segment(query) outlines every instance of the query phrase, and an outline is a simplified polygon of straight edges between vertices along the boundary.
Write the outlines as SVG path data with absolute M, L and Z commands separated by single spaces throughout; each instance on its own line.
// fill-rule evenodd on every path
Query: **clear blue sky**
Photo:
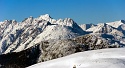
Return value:
M 71 18 L 76 22 L 79 24 L 88 23 L 94 23 L 96 24 L 102 22 L 108 22 L 112 21 L 121 20 L 121 19 L 125 20 L 125 0 L 0 0 L 0 21 L 4 21 L 6 19 L 10 20 L 15 19 L 19 22 L 20 21 L 24 20 L 24 18 L 26 18 L 30 16 L 37 17 L 44 14 L 50 14 L 52 18 L 58 19 L 61 18 Z

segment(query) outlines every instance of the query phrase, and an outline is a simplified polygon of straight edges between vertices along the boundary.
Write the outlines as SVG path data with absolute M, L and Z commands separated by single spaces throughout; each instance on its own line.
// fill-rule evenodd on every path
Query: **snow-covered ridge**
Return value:
M 83 52 L 78 53 L 70 55 L 65 57 L 52 60 L 45 62 L 40 63 L 27 67 L 28 68 L 74 68 L 72 67 L 79 68 L 106 68 L 104 67 L 109 68 L 125 68 L 125 55 L 124 51 L 125 53 L 125 48 L 115 48 L 113 49 L 106 49 L 98 50 Z

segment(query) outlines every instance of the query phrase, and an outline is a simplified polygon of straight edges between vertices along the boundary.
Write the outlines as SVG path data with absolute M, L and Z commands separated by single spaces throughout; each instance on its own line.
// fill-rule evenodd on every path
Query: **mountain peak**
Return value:
M 12 20 L 5 20 L 4 23 L 6 23 L 11 24 L 12 22 Z
M 13 21 L 11 22 L 16 24 L 18 22 L 15 20 L 11 20 Z
M 118 20 L 120 21 L 116 21 L 107 23 L 105 23 L 113 27 L 118 28 L 120 25 L 125 24 L 125 20 Z
M 69 22 L 73 24 L 74 23 L 73 19 L 69 18 L 65 18 L 64 21 Z
M 48 14 L 43 15 L 46 17 L 50 17 L 50 15 Z
M 125 20 L 120 20 L 120 22 L 125 23 Z
M 44 20 L 49 19 L 51 18 L 49 14 L 44 14 L 46 15 L 41 15 L 40 18 L 42 19 L 46 19 Z
M 30 18 L 33 18 L 33 16 L 30 16 Z

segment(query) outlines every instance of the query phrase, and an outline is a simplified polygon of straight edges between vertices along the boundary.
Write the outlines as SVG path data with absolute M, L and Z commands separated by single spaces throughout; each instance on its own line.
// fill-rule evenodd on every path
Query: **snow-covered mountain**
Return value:
M 15 20 L 6 20 L 2 22 L 0 22 L 0 66 L 3 67 L 10 67 L 15 68 L 26 67 L 36 63 L 43 62 L 54 59 L 62 57 L 79 52 L 83 52 L 84 51 L 101 49 L 106 48 L 114 48 L 125 47 L 125 21 L 123 20 L 112 22 L 107 23 L 91 24 L 83 24 L 79 26 L 78 24 L 71 19 L 70 18 L 60 19 L 57 20 L 52 18 L 49 14 L 44 14 L 46 15 L 42 15 L 36 18 L 33 18 L 31 15 L 29 18 L 25 18 L 22 22 L 18 22 Z M 18 61 L 16 60 L 20 60 L 22 62 L 21 63 Z M 104 60 L 99 60 L 99 62 L 103 61 Z M 83 56 L 81 55 L 80 55 L 81 57 Z M 11 62 L 6 62 L 9 61 Z
M 120 25 L 125 24 L 125 21 L 124 20 L 120 20 L 120 21 L 111 22 L 107 23 L 109 25 L 113 27 L 118 28 Z
M 121 47 L 125 46 L 125 30 L 124 25 L 125 27 L 125 21 L 124 20 L 120 20 L 120 21 L 111 22 L 107 23 L 100 23 L 98 24 L 93 26 L 92 24 L 88 24 L 85 26 L 82 25 L 79 27 L 84 28 L 82 29 L 93 34 L 101 35 L 99 36 L 102 37 L 108 40 L 109 44 L 112 46 L 116 45 L 114 46 L 120 46 Z M 88 27 L 86 29 L 86 26 L 90 26 Z
M 112 49 L 108 49 L 98 50 L 83 52 L 76 53 L 68 56 L 52 60 L 45 62 L 40 63 L 27 67 L 28 68 L 106 68 L 104 67 L 109 68 L 125 68 L 125 48 L 116 48 Z
M 1 43 L 0 48 L 0 54 L 5 53 L 11 52 L 13 51 L 17 52 L 15 51 L 20 51 L 25 49 L 31 46 L 32 46 L 32 45 L 45 40 L 55 39 L 59 40 L 57 39 L 65 39 L 72 38 L 82 35 L 86 34 L 86 32 L 79 27 L 73 20 L 69 18 L 56 20 L 52 18 L 47 14 L 44 15 L 39 16 L 41 17 L 35 18 L 31 17 L 31 16 L 28 18 L 24 18 L 26 19 L 19 23 L 18 23 L 14 20 L 5 20 L 4 22 L 0 23 L 0 45 Z
M 100 23 L 96 25 L 92 24 L 86 24 L 80 25 L 80 26 L 71 19 L 70 18 L 60 19 L 57 20 L 52 18 L 49 14 L 44 14 L 46 15 L 42 15 L 37 18 L 33 18 L 31 15 L 29 18 L 25 18 L 23 21 L 18 23 L 16 20 L 5 20 L 5 21 L 0 23 L 0 54 L 5 53 L 14 52 L 18 52 L 22 50 L 26 49 L 42 41 L 49 40 L 57 39 L 55 40 L 64 39 L 75 38 L 75 37 L 87 34 L 93 34 L 98 35 L 108 41 L 111 46 L 115 46 L 113 45 L 120 47 L 118 46 L 122 47 L 125 46 L 125 30 L 124 25 L 125 27 L 125 21 L 123 20 L 113 22 L 105 23 Z

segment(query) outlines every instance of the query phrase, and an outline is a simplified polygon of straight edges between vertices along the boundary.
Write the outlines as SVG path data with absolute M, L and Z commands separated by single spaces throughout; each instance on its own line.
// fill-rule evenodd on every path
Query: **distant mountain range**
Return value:
M 28 18 L 24 18 L 26 19 L 21 22 L 17 22 L 16 20 L 5 20 L 4 22 L 0 22 L 0 65 L 5 67 L 8 68 L 8 66 L 14 68 L 14 67 L 17 68 L 22 67 L 20 68 L 26 67 L 39 62 L 42 62 L 54 59 L 72 54 L 78 52 L 80 52 L 88 50 L 93 50 L 105 48 L 113 48 L 124 47 L 125 45 L 125 21 L 123 20 L 112 22 L 107 23 L 91 24 L 85 24 L 79 25 L 71 19 L 70 18 L 60 19 L 57 20 L 52 18 L 49 14 L 44 14 L 46 15 L 42 15 L 37 18 L 30 17 Z M 19 59 L 26 60 L 25 63 L 26 61 L 25 65 L 23 64 L 19 64 L 17 60 Z M 31 56 L 34 55 L 34 52 L 38 54 L 35 54 L 34 58 L 31 59 Z M 13 61 L 8 63 L 3 60 L 8 59 L 5 61 Z M 11 57 L 15 55 L 16 56 L 15 58 Z M 18 57 L 23 56 L 20 58 Z
M 107 23 L 101 23 L 94 25 L 96 24 L 84 24 L 79 26 L 85 31 L 88 32 L 90 32 L 90 34 L 97 34 L 101 36 L 99 37 L 105 38 L 108 42 L 110 46 L 114 46 L 115 44 L 115 46 L 124 47 L 125 45 L 125 26 L 124 28 L 125 24 L 125 21 L 124 20 L 120 20 L 120 21 L 111 22 Z

